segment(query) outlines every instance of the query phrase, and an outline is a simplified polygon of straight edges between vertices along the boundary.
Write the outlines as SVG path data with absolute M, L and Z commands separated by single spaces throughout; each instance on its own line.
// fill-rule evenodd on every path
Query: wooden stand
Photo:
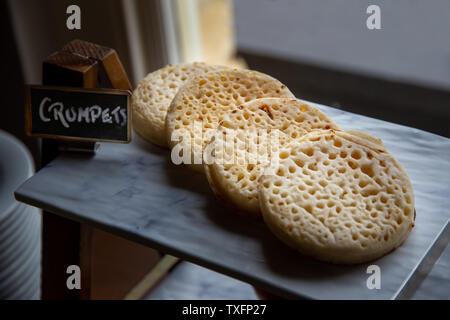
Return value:
M 93 231 L 91 227 L 62 218 L 44 210 L 43 215 L 42 260 L 42 299 L 91 299 L 91 267 L 92 259 L 91 244 Z M 76 40 L 66 45 L 63 50 L 55 53 L 46 58 L 43 63 L 43 85 L 49 85 L 94 88 L 99 87 L 131 90 L 131 86 L 115 51 L 111 49 L 82 41 Z M 57 156 L 61 148 L 77 148 L 76 144 L 65 142 L 61 144 L 59 140 L 42 139 L 41 150 L 41 167 L 45 166 Z M 69 275 L 66 271 L 69 265 L 78 265 L 81 270 L 81 290 L 69 290 L 65 284 Z

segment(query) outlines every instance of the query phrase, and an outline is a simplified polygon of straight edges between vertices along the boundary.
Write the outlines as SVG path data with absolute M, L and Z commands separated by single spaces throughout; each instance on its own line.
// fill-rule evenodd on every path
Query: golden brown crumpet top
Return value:
M 263 73 L 242 69 L 234 69 L 230 69 L 199 74 L 191 78 L 179 91 L 171 103 L 166 120 L 166 127 L 168 143 L 171 148 L 180 143 L 179 139 L 172 140 L 174 133 L 178 133 L 185 137 L 192 137 L 184 142 L 192 154 L 192 160 L 195 155 L 201 155 L 204 148 L 215 130 L 228 113 L 234 110 L 237 106 L 255 99 L 267 97 L 280 97 L 295 98 L 287 87 L 277 80 Z M 203 172 L 202 164 L 196 164 L 192 161 L 188 166 Z M 194 134 L 195 123 L 201 127 L 201 134 Z
M 197 73 L 202 73 L 214 70 L 218 70 L 222 68 L 221 66 L 211 65 L 199 62 L 174 65 L 168 65 L 147 75 L 144 79 L 140 81 L 132 96 L 133 124 L 136 131 L 144 138 L 149 141 L 158 145 L 167 147 L 167 140 L 165 134 L 165 120 L 169 106 L 181 86 L 187 82 L 190 77 Z
M 205 171 L 211 187 L 217 197 L 236 209 L 238 213 L 245 213 L 255 217 L 260 217 L 259 205 L 257 188 L 259 179 L 265 167 L 269 165 L 271 157 L 278 157 L 278 147 L 297 139 L 312 130 L 321 129 L 339 129 L 336 123 L 320 110 L 296 99 L 286 98 L 263 98 L 250 101 L 240 106 L 227 115 L 217 130 L 210 144 L 211 148 L 205 148 L 206 153 L 213 147 L 217 158 L 210 164 L 205 164 Z M 215 146 L 224 145 L 226 141 L 219 141 L 227 138 L 225 129 L 234 131 L 234 144 L 231 152 L 222 148 L 214 148 Z M 278 137 L 273 136 L 274 130 L 280 130 Z M 238 146 L 243 144 L 244 148 Z M 217 161 L 222 159 L 226 161 Z
M 414 224 L 414 193 L 409 179 L 402 167 L 392 155 L 387 152 L 380 140 L 365 133 L 324 130 L 307 133 L 301 141 L 281 152 L 279 166 L 273 171 L 262 177 L 259 192 L 259 199 L 264 220 L 271 231 L 285 243 L 305 254 L 324 261 L 344 264 L 361 263 L 381 257 L 401 245 L 406 239 Z

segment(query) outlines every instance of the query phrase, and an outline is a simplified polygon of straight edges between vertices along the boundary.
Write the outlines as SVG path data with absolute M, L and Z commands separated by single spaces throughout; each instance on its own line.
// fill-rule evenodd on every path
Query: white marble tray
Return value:
M 103 144 L 95 156 L 63 154 L 23 184 L 16 192 L 16 199 L 63 216 L 141 243 L 244 281 L 288 298 L 340 299 L 388 299 L 393 297 L 418 264 L 450 216 L 450 139 L 445 138 L 419 130 L 365 117 L 318 105 L 323 110 L 333 117 L 342 128 L 366 131 L 383 139 L 387 149 L 397 157 L 411 178 L 415 192 L 417 216 L 416 226 L 403 246 L 390 254 L 372 263 L 381 267 L 381 290 L 369 290 L 366 286 L 368 264 L 353 266 L 339 266 L 318 262 L 300 255 L 285 246 L 270 234 L 262 223 L 249 221 L 234 215 L 214 198 L 203 175 L 170 164 L 168 151 L 151 146 L 135 135 L 132 144 Z

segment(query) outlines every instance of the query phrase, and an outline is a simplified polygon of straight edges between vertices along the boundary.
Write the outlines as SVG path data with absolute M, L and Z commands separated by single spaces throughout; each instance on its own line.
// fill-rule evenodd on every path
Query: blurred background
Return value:
M 2 84 L 0 129 L 10 133 L 26 145 L 37 168 L 40 149 L 39 140 L 24 135 L 24 84 L 41 84 L 42 59 L 74 39 L 81 39 L 116 49 L 133 85 L 148 73 L 169 63 L 200 61 L 254 69 L 270 74 L 286 84 L 297 97 L 357 113 L 410 126 L 450 138 L 450 4 L 448 0 L 421 1 L 417 0 L 320 0 L 113 0 L 103 1 L 81 0 L 1 0 L 2 45 L 1 56 L 3 75 Z M 102 232 L 95 232 L 96 257 L 94 261 L 94 273 L 97 283 L 94 287 L 94 298 L 122 298 L 160 259 L 159 253 Z M 202 272 L 207 272 L 216 284 L 222 283 L 234 298 L 257 298 L 250 286 L 191 265 L 185 264 L 176 268 L 180 278 L 192 279 L 192 291 L 213 299 L 215 294 L 198 289 L 198 282 L 207 278 Z M 81 30 L 68 30 L 66 26 L 66 8 L 73 3 L 81 8 Z M 370 30 L 366 27 L 367 7 L 376 3 L 381 9 L 381 30 Z M 151 297 L 179 297 L 174 292 L 191 292 L 185 287 L 166 291 L 160 287 Z M 123 264 L 127 254 L 134 264 Z M 105 266 L 114 266 L 104 273 Z M 197 298 L 193 294 L 182 298 Z M 219 298 L 228 298 L 216 292 Z

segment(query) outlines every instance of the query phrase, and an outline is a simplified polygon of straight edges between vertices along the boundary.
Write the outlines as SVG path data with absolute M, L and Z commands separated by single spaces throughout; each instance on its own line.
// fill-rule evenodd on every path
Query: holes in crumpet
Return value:
M 282 151 L 284 152 L 281 152 L 279 156 L 281 158 L 279 159 L 284 159 L 288 158 L 289 155 L 288 152 Z
M 321 186 L 325 188 L 328 184 L 325 180 L 320 180 L 319 183 Z
M 369 181 L 367 180 L 361 180 L 359 183 L 359 187 L 362 188 L 363 188 L 369 184 Z
M 336 139 L 335 138 L 334 145 L 334 146 L 338 148 L 342 147 L 342 142 L 340 140 Z
M 371 165 L 364 165 L 361 167 L 361 171 L 365 174 L 372 178 L 374 177 L 374 172 Z
M 357 160 L 361 158 L 361 154 L 358 150 L 354 150 L 351 154 L 351 157 Z
M 314 155 L 314 149 L 312 148 L 306 148 L 308 149 L 303 149 L 302 152 L 308 156 L 310 157 Z
M 304 166 L 304 162 L 299 159 L 295 159 L 294 161 L 296 165 L 302 168 Z
M 305 205 L 307 206 L 303 206 L 304 210 L 311 214 L 312 214 L 313 210 L 311 205 Z
M 408 207 L 406 207 L 404 211 L 405 216 L 410 216 L 411 213 L 411 209 Z
M 374 196 L 378 194 L 380 192 L 376 189 L 372 188 L 366 188 L 361 191 L 361 195 L 362 193 L 363 197 Z
M 358 167 L 356 163 L 355 162 L 350 160 L 349 162 L 348 160 L 348 165 L 354 170 Z

